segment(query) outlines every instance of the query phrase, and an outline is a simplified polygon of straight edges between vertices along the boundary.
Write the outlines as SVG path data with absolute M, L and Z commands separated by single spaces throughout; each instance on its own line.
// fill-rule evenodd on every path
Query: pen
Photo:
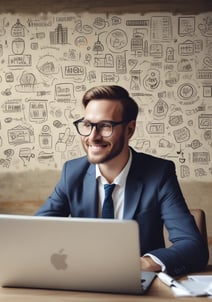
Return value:
M 158 278 L 165 284 L 170 287 L 172 287 L 180 290 L 181 291 L 185 292 L 186 295 L 190 294 L 190 292 L 182 285 L 181 284 L 181 283 L 177 281 L 173 278 L 167 274 L 163 272 L 158 272 L 160 273 L 157 273 Z

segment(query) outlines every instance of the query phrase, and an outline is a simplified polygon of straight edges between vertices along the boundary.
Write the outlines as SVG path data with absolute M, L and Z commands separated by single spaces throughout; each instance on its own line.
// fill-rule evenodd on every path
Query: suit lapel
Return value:
M 132 156 L 133 154 L 132 160 L 132 164 L 127 178 L 125 192 L 124 209 L 124 213 L 123 218 L 126 219 L 131 219 L 133 218 L 135 213 L 142 194 L 143 186 L 141 176 L 141 172 L 144 168 L 141 165 L 137 159 L 137 155 L 136 152 L 132 151 Z
M 86 215 L 91 218 L 95 218 L 98 217 L 98 190 L 96 178 L 96 174 L 95 165 L 91 164 L 84 178 L 84 187 L 86 191 L 83 191 L 84 201 Z

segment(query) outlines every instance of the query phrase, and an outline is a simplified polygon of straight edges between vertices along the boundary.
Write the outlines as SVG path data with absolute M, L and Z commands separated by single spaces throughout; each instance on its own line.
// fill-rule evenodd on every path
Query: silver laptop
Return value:
M 87 291 L 118 293 L 137 294 L 141 294 L 145 293 L 152 281 L 155 275 L 154 273 L 140 272 L 140 261 L 138 227 L 136 221 L 95 219 L 42 217 L 36 216 L 8 215 L 0 215 L 0 285 L 4 287 L 22 287 L 56 289 Z

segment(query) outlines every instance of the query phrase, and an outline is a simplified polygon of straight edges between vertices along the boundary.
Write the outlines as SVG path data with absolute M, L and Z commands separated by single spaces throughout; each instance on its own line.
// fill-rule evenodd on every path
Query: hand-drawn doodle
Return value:
M 195 174 L 196 177 L 200 177 L 207 176 L 207 171 L 206 173 L 205 169 L 201 168 L 196 169 L 194 170 Z
M 66 151 L 67 147 L 67 145 L 73 142 L 74 138 L 74 137 L 70 132 L 70 128 L 66 128 L 65 132 L 63 133 L 59 133 L 59 137 L 57 141 L 55 146 L 55 150 L 58 152 L 62 152 L 61 153 Z
M 21 38 L 17 38 L 13 40 L 12 43 L 12 50 L 15 55 L 22 55 L 24 53 L 25 49 L 25 41 Z
M 130 81 L 130 90 L 132 91 L 137 90 L 135 91 L 140 91 L 141 89 L 141 76 L 140 78 L 141 71 L 139 70 L 131 70 L 130 73 L 131 78 Z
M 11 67 L 28 67 L 32 65 L 32 57 L 30 53 L 30 55 L 26 54 L 22 54 L 24 55 L 9 55 L 8 58 L 8 66 Z
M 78 47 L 84 47 L 88 45 L 88 41 L 86 37 L 84 36 L 78 36 L 74 41 L 75 46 Z
M 206 130 L 204 133 L 204 137 L 205 141 L 209 141 L 212 140 L 212 130 Z
M 159 87 L 160 83 L 160 74 L 158 70 L 154 69 L 149 69 L 143 80 L 143 84 L 145 88 L 146 89 L 152 91 L 150 90 L 154 90 Z
M 212 129 L 212 114 L 202 114 L 198 116 L 198 125 L 199 129 Z
M 207 17 L 203 19 L 203 23 L 200 23 L 198 27 L 202 35 L 206 37 L 212 37 L 212 17 L 210 16 Z
M 59 65 L 57 59 L 52 55 L 45 55 L 39 58 L 37 65 L 37 68 L 39 71 L 41 73 L 48 76 L 49 75 L 51 75 L 58 74 L 60 69 L 59 70 Z
M 195 31 L 195 17 L 191 16 L 193 17 L 179 17 L 178 20 L 178 32 L 179 36 L 189 36 L 194 35 Z
M 83 23 L 81 19 L 80 19 L 76 21 L 75 22 L 75 26 L 74 31 L 79 32 L 77 33 L 87 34 L 91 34 L 93 32 L 93 28 L 89 25 L 85 24 L 84 26 Z
M 11 36 L 14 37 L 25 37 L 25 26 L 22 24 L 21 23 L 19 19 L 17 19 L 17 21 L 11 28 Z
M 74 93 L 74 86 L 73 84 L 69 82 L 70 83 L 59 83 L 55 84 L 55 93 L 54 97 L 56 101 L 56 102 L 61 103 L 75 103 L 76 99 Z
M 151 146 L 150 140 L 142 139 L 136 139 L 135 142 L 136 140 L 136 144 L 134 146 L 136 150 L 146 152 L 150 150 Z
M 193 56 L 195 51 L 195 46 L 193 41 L 191 40 L 187 40 L 181 43 L 179 43 L 178 50 L 179 55 L 184 56 Z
M 0 36 L 4 36 L 6 32 L 5 26 L 6 27 L 9 25 L 7 21 L 6 22 L 6 18 L 2 18 L 2 20 L 0 17 Z
M 158 143 L 159 148 L 161 148 L 172 149 L 174 146 L 175 145 L 168 140 L 164 138 L 163 138 L 159 140 L 159 145 Z
M 159 135 L 160 134 L 164 134 L 165 130 L 165 126 L 164 123 L 148 123 L 146 128 L 148 133 L 151 134 L 155 134 Z
M 13 149 L 7 149 L 4 151 L 4 155 L 7 157 L 3 159 L 2 157 L 0 160 L 0 165 L 5 168 L 9 168 L 11 164 L 12 158 L 13 157 L 15 153 Z
M 135 55 L 138 55 L 139 53 L 143 53 L 144 49 L 144 33 L 137 28 L 133 30 L 133 37 L 131 39 L 131 51 L 134 52 Z
M 190 142 L 192 143 L 187 144 L 186 147 L 191 147 L 193 149 L 197 149 L 202 146 L 202 144 L 198 139 L 194 139 Z
M 75 106 L 71 107 L 66 107 L 64 110 L 64 116 L 66 119 L 67 123 L 70 123 L 70 120 L 73 119 L 78 119 L 79 117 L 80 116 L 74 113 L 75 107 Z
M 190 171 L 189 166 L 185 165 L 180 165 L 180 175 L 182 179 L 185 178 L 189 177 L 190 175 Z
M 92 70 L 88 72 L 88 74 L 87 78 L 89 82 L 89 83 L 93 83 L 96 82 L 97 78 L 96 71 L 94 70 Z
M 58 120 L 54 120 L 53 122 L 53 126 L 57 128 L 63 128 L 61 127 L 66 126 L 66 124 L 64 124 L 60 121 Z
M 2 105 L 3 111 L 3 112 L 8 114 L 9 113 L 19 113 L 23 111 L 24 107 L 22 103 L 22 100 L 19 99 L 15 100 L 17 99 L 11 99 L 13 100 L 4 101 L 6 102 Z
M 53 140 L 50 127 L 48 125 L 44 125 L 42 128 L 41 133 L 39 135 L 39 144 L 40 148 L 45 149 L 52 149 L 52 146 Z
M 93 48 L 92 50 L 94 51 L 97 56 L 99 53 L 99 52 L 103 52 L 105 48 L 103 44 L 100 40 L 100 35 L 106 32 L 103 32 L 95 35 L 97 35 L 97 41 L 94 43 Z
M 34 129 L 32 129 L 32 128 L 20 125 L 18 125 L 15 127 L 10 129 L 9 128 L 7 132 L 8 138 L 8 143 L 12 145 L 17 145 L 29 143 L 33 143 L 34 141 Z
M 166 86 L 171 87 L 175 86 L 178 82 L 180 77 L 178 73 L 175 71 L 167 71 L 169 72 L 165 73 L 165 82 Z
M 166 116 L 169 108 L 167 102 L 166 102 L 161 98 L 160 94 L 158 94 L 159 98 L 157 102 L 154 107 L 153 112 L 154 117 L 157 119 L 165 119 Z
M 41 28 L 51 27 L 53 23 L 51 16 L 50 18 L 46 18 L 46 16 L 44 15 L 40 15 L 35 17 L 33 18 L 35 19 L 30 18 L 27 18 L 26 22 L 29 28 L 31 27 L 31 28 L 33 27 L 38 28 L 42 27 Z
M 199 69 L 197 72 L 197 76 L 196 74 L 197 79 L 208 80 L 212 80 L 212 70 L 204 69 Z
M 26 167 L 28 162 L 29 162 L 31 158 L 35 158 L 35 154 L 33 153 L 32 152 L 31 148 L 27 147 L 23 147 L 25 148 L 20 148 L 19 153 L 19 157 L 23 162 L 24 167 Z
M 53 152 L 49 152 L 41 151 L 40 153 L 39 151 L 38 158 L 38 162 L 42 164 L 46 164 L 48 165 L 54 163 L 54 154 Z
M 94 60 L 94 66 L 97 67 L 102 67 L 100 68 L 104 67 L 113 68 L 114 66 L 114 59 L 112 55 L 110 54 L 106 54 L 102 57 L 95 57 Z
M 210 156 L 209 152 L 204 151 L 200 152 L 202 151 L 194 151 L 196 152 L 192 152 L 192 162 L 195 164 L 208 165 L 210 161 Z
M 22 121 L 23 123 L 24 119 L 22 118 L 18 118 L 6 117 L 4 120 L 5 123 L 10 123 L 14 121 Z
M 190 130 L 186 127 L 182 127 L 184 128 L 180 128 L 176 130 L 173 130 L 173 134 L 176 142 L 179 143 L 181 143 L 189 140 L 190 138 Z
M 81 65 L 64 65 L 66 66 L 62 66 L 62 74 L 64 79 L 70 79 L 77 83 L 80 82 L 84 82 L 86 77 L 86 67 Z
M 155 43 L 153 44 L 151 44 L 150 47 L 149 51 L 150 55 L 151 56 L 155 58 L 159 58 L 158 59 L 163 57 L 163 45 L 158 43 L 157 44 Z
M 212 68 L 212 57 L 207 56 L 207 58 L 206 56 L 203 60 L 204 65 L 207 67 Z
M 126 25 L 129 26 L 140 26 L 144 27 L 149 26 L 149 20 L 145 20 L 137 19 L 135 20 L 126 20 Z
M 174 115 L 169 116 L 169 121 L 168 121 L 171 126 L 178 126 L 182 124 L 183 122 L 183 115 L 176 115 L 172 114 Z
M 48 117 L 47 102 L 47 100 L 29 100 L 31 99 L 27 100 L 29 104 L 29 120 L 32 122 L 38 123 L 42 123 L 46 121 L 47 121 Z
M 151 37 L 151 41 L 160 42 L 168 42 L 172 40 L 173 32 L 172 25 L 172 21 L 170 16 L 152 16 L 151 18 L 150 33 Z
M 7 88 L 0 93 L 4 96 L 10 96 L 12 94 L 11 90 L 11 86 L 10 88 Z M 1 82 L 1 81 L 0 80 L 0 82 Z
M 54 31 L 50 31 L 49 37 L 50 39 L 50 44 L 54 44 L 52 45 L 59 44 L 67 44 L 68 42 L 68 29 L 67 27 L 63 27 L 62 24 L 58 24 L 58 25 L 55 29 Z
M 121 53 L 117 55 L 116 56 L 116 72 L 119 74 L 126 74 L 127 72 L 127 67 L 126 56 L 126 52 L 122 52 L 124 53 Z
M 197 90 L 193 83 L 184 83 L 180 85 L 177 90 L 177 96 L 184 102 L 180 102 L 180 103 L 185 105 L 188 104 L 193 104 L 198 99 L 197 96 Z
M 194 49 L 196 54 L 202 52 L 203 50 L 203 41 L 201 40 L 194 40 Z
M 193 70 L 192 65 L 190 60 L 185 58 L 183 58 L 179 60 L 177 66 L 179 72 L 191 72 Z
M 175 53 L 175 49 L 172 47 L 167 47 L 166 50 L 166 55 L 165 59 L 167 63 L 172 63 L 176 62 Z
M 105 28 L 107 26 L 109 26 L 109 22 L 104 19 L 105 18 L 100 17 L 96 17 L 93 23 L 93 27 L 99 30 L 101 30 Z
M 117 73 L 115 72 L 102 72 L 101 75 L 101 82 L 104 83 L 118 83 L 119 79 L 119 77 Z
M 118 16 L 113 16 L 111 17 L 112 25 L 113 26 L 120 25 L 121 23 L 121 18 Z
M 107 36 L 107 45 L 110 50 L 110 51 L 115 52 L 122 52 L 127 45 L 128 43 L 128 38 L 126 32 L 121 29 L 113 29 Z
M 13 83 L 14 81 L 14 74 L 11 72 L 6 72 L 5 75 L 5 81 L 8 83 Z

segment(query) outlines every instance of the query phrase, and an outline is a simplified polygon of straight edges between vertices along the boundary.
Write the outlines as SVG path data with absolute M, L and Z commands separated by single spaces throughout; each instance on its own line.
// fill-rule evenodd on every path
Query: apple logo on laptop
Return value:
M 63 252 L 63 249 L 62 249 L 57 253 L 53 253 L 51 256 L 50 260 L 53 266 L 58 270 L 66 270 L 68 266 L 66 262 L 67 256 L 68 255 Z

